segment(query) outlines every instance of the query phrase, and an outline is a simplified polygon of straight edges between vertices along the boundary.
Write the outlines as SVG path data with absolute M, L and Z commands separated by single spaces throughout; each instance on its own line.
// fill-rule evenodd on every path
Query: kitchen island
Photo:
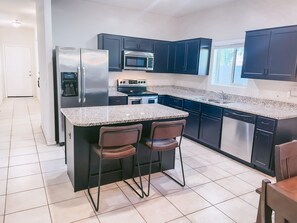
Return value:
M 142 139 L 150 136 L 151 124 L 154 121 L 164 121 L 181 119 L 187 117 L 189 113 L 157 104 L 142 104 L 140 105 L 131 105 L 109 106 L 90 107 L 68 108 L 60 109 L 65 117 L 65 146 L 67 166 L 67 173 L 74 188 L 74 191 L 82 190 L 87 188 L 88 164 L 88 158 L 91 144 L 98 143 L 99 137 L 99 129 L 103 126 L 113 126 L 130 125 L 138 123 L 143 123 Z M 102 184 L 112 183 L 121 180 L 120 162 L 117 160 L 105 160 L 102 164 L 103 175 L 102 176 Z M 147 174 L 148 170 L 149 151 L 144 145 L 140 144 L 139 149 L 139 160 L 141 167 L 141 171 L 142 175 Z M 169 151 L 163 154 L 163 169 L 174 169 L 175 151 Z M 132 173 L 132 158 L 123 159 L 124 178 L 130 178 Z M 92 173 L 96 173 L 98 169 L 98 164 L 99 160 L 95 153 L 91 152 L 91 169 Z M 154 153 L 152 171 L 158 173 L 159 167 L 158 156 Z M 97 181 L 97 175 L 91 178 L 91 185 L 96 187 Z

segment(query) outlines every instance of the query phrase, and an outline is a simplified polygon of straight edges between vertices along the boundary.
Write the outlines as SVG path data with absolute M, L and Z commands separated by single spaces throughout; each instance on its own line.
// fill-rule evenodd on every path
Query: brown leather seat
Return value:
M 103 149 L 98 146 L 100 145 L 94 144 L 93 143 L 92 147 L 95 153 L 99 155 L 102 159 L 122 159 L 131 156 L 135 155 L 136 151 L 136 149 L 134 146 L 130 145 L 123 146 L 121 147 L 117 147 L 105 148 Z
M 101 183 L 101 171 L 102 161 L 106 159 L 116 159 L 120 160 L 120 166 L 122 167 L 121 160 L 128 157 L 133 156 L 133 161 L 131 162 L 132 168 L 132 178 L 136 186 L 140 189 L 141 193 L 137 191 L 124 179 L 121 179 L 136 192 L 139 197 L 143 198 L 144 194 L 142 184 L 140 168 L 138 159 L 137 158 L 138 175 L 140 179 L 140 185 L 135 181 L 134 176 L 134 157 L 137 156 L 137 149 L 139 141 L 141 137 L 142 128 L 142 124 L 137 124 L 135 125 L 124 126 L 112 127 L 101 127 L 99 134 L 99 140 L 98 144 L 92 144 L 91 146 L 92 150 L 90 150 L 89 157 L 89 166 L 88 183 L 90 184 L 91 171 L 90 165 L 91 159 L 91 151 L 94 151 L 97 155 L 99 159 L 98 184 L 97 205 L 96 205 L 90 192 L 90 185 L 88 187 L 88 193 L 91 199 L 93 205 L 98 212 L 99 208 L 100 187 Z M 123 178 L 123 173 L 121 177 Z
M 148 183 L 148 189 L 147 193 L 143 193 L 147 196 L 149 196 L 150 190 L 151 169 L 152 163 L 152 156 L 154 151 L 158 152 L 159 161 L 160 165 L 160 171 L 169 177 L 181 186 L 185 186 L 185 179 L 184 175 L 182 158 L 181 153 L 181 146 L 180 148 L 183 133 L 186 122 L 183 118 L 182 120 L 173 121 L 157 122 L 153 122 L 151 128 L 151 133 L 150 138 L 145 140 L 144 143 L 150 150 L 149 176 Z M 180 157 L 181 166 L 183 181 L 182 183 L 175 179 L 171 176 L 164 172 L 162 168 L 162 151 L 174 150 L 175 149 L 178 148 Z M 177 137 L 181 137 L 179 141 L 176 140 Z
M 150 148 L 157 151 L 165 151 L 174 149 L 179 146 L 177 140 L 173 139 L 163 139 L 155 140 L 153 141 L 149 139 L 144 143 Z

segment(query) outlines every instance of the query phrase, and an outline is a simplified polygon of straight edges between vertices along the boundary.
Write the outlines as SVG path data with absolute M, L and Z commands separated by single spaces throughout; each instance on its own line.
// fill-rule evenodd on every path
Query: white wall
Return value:
M 183 39 L 197 37 L 207 37 L 212 38 L 214 42 L 244 39 L 245 35 L 245 31 L 250 30 L 280 26 L 293 25 L 297 25 L 297 14 L 296 12 L 297 4 L 296 0 L 246 0 L 236 1 L 208 10 L 191 14 L 178 19 L 177 24 L 179 31 L 176 38 Z M 177 85 L 214 90 L 223 90 L 230 93 L 266 98 L 297 103 L 297 98 L 289 97 L 288 94 L 291 87 L 297 84 L 292 82 L 269 81 L 263 80 L 249 80 L 247 88 L 233 87 L 221 87 L 211 85 L 211 74 L 208 78 L 180 75 L 176 82 Z
M 175 19 L 172 17 L 143 12 L 139 12 L 135 10 L 110 6 L 94 2 L 78 0 L 53 0 L 52 5 L 53 41 L 53 45 L 78 47 L 96 49 L 97 47 L 97 34 L 102 33 L 107 33 L 123 35 L 156 39 L 171 40 L 175 40 Z M 113 87 L 116 83 L 116 80 L 122 78 L 146 78 L 149 84 L 156 85 L 167 85 L 174 84 L 174 79 L 168 74 L 149 74 L 145 72 L 127 71 L 117 73 L 111 72 L 109 84 Z
M 110 6 L 90 1 L 76 0 L 53 0 L 52 3 L 53 45 L 55 45 L 92 48 L 97 49 L 97 34 L 102 33 L 107 33 L 141 37 L 163 39 L 167 40 L 174 39 L 175 29 L 175 21 L 172 17 L 153 14 L 135 10 Z
M 4 63 L 3 59 L 4 57 L 3 50 L 5 45 L 22 45 L 29 46 L 31 49 L 32 74 L 33 90 L 33 95 L 37 95 L 36 94 L 35 88 L 36 89 L 35 83 L 36 84 L 35 80 L 36 70 L 35 56 L 34 33 L 34 29 L 30 28 L 16 28 L 10 27 L 12 28 L 6 27 L 7 28 L 2 27 L 1 29 L 0 27 L 0 102 L 6 96 L 5 92 L 4 73 Z
M 52 52 L 52 35 L 51 12 L 51 0 L 40 0 L 36 2 L 36 17 L 37 27 L 38 49 L 39 62 L 40 84 L 41 85 L 40 92 L 41 121 L 41 123 L 43 132 L 47 142 L 47 144 L 55 144 L 55 138 L 54 105 L 53 82 L 53 75 Z

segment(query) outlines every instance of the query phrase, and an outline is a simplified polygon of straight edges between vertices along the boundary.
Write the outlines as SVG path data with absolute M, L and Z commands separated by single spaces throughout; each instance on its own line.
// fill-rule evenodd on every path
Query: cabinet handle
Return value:
M 269 125 L 269 123 L 267 122 L 261 121 L 261 124 L 265 125 Z

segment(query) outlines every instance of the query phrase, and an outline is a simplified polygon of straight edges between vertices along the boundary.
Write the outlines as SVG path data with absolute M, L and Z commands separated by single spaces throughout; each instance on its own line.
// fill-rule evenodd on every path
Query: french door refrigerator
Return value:
M 55 86 L 55 95 L 56 101 L 55 105 L 56 109 L 56 130 L 57 132 L 56 137 L 59 144 L 63 145 L 65 141 L 64 130 L 64 118 L 60 110 L 62 108 L 98 106 L 103 106 L 108 104 L 108 50 L 94 50 L 66 47 L 60 47 L 56 47 L 55 61 L 56 65 Z

